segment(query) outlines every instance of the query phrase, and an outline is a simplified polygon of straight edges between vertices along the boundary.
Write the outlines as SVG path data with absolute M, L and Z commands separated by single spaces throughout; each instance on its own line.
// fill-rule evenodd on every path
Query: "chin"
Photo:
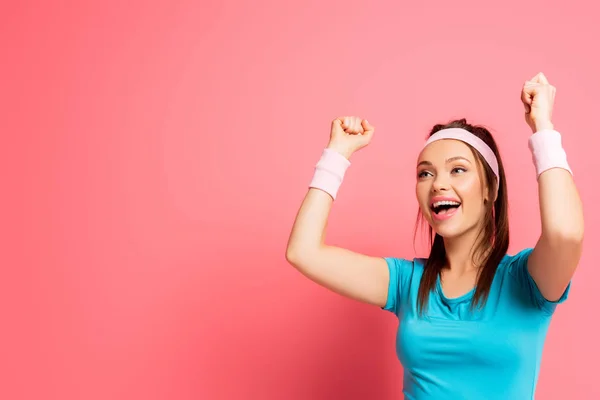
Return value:
M 464 234 L 469 230 L 465 225 L 456 220 L 452 221 L 434 221 L 430 215 L 428 215 L 427 218 L 429 224 L 432 228 L 435 233 L 442 237 L 446 239 L 450 239 L 454 238 L 459 237 Z
M 445 239 L 450 239 L 458 237 L 465 233 L 464 229 L 455 229 L 448 227 L 438 227 L 437 230 L 434 226 L 433 231 L 437 234 Z
M 464 235 L 467 235 L 479 229 L 477 224 L 469 224 L 464 220 L 462 224 L 455 221 L 458 223 L 448 224 L 450 223 L 432 224 L 431 226 L 434 232 L 440 236 L 445 239 L 453 239 L 458 238 Z

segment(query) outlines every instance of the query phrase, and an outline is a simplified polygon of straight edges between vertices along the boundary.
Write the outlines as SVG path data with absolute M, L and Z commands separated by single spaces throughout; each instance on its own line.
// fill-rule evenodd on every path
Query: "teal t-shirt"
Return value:
M 394 313 L 400 319 L 396 339 L 396 352 L 404 370 L 404 395 L 406 400 L 441 399 L 457 400 L 533 399 L 538 376 L 544 342 L 550 321 L 556 306 L 567 298 L 570 284 L 557 302 L 551 302 L 544 298 L 527 269 L 527 261 L 532 249 L 528 248 L 512 256 L 505 255 L 496 272 L 487 302 L 483 308 L 470 311 L 470 302 L 475 289 L 457 298 L 446 298 L 442 292 L 439 277 L 435 288 L 430 294 L 428 307 L 424 316 L 420 317 L 417 312 L 417 295 L 425 260 L 417 258 L 410 260 L 390 257 L 386 258 L 390 274 L 388 297 L 384 309 Z

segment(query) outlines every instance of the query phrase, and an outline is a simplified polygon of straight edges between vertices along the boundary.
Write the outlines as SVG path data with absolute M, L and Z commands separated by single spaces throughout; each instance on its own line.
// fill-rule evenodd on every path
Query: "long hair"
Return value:
M 475 291 L 470 308 L 474 309 L 477 305 L 483 306 L 487 300 L 495 273 L 499 264 L 506 253 L 509 245 L 508 201 L 506 179 L 502 161 L 496 144 L 490 132 L 483 126 L 470 124 L 463 118 L 444 124 L 436 124 L 430 132 L 429 136 L 444 128 L 462 128 L 483 140 L 493 151 L 498 161 L 500 180 L 496 199 L 494 202 L 495 190 L 497 183 L 494 173 L 483 157 L 473 148 L 467 144 L 476 158 L 483 168 L 484 178 L 487 182 L 489 201 L 485 202 L 484 224 L 476 239 L 473 261 L 478 263 L 479 267 Z M 427 307 L 430 293 L 434 288 L 447 261 L 443 238 L 436 233 L 434 237 L 433 227 L 429 226 L 429 235 L 430 253 L 425 265 L 418 292 L 417 303 L 419 314 L 423 314 Z M 424 217 L 420 209 L 417 220 L 417 225 L 424 222 Z

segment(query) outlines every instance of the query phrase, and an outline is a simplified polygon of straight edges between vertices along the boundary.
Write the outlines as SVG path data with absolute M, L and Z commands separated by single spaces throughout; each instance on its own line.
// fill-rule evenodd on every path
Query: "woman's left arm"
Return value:
M 566 161 L 566 155 L 562 147 L 559 133 L 555 131 L 551 119 L 552 106 L 554 101 L 555 88 L 549 84 L 544 75 L 541 73 L 525 84 L 521 96 L 525 106 L 526 120 L 534 133 L 530 140 L 530 145 L 536 165 L 541 221 L 541 234 L 535 247 L 528 259 L 528 270 L 543 296 L 550 301 L 557 301 L 562 296 L 573 276 L 581 258 L 584 229 L 583 207 L 571 172 Z

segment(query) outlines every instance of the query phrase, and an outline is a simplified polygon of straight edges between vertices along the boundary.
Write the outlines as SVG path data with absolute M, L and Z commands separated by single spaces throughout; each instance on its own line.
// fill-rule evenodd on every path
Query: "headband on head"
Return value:
M 493 171 L 497 179 L 499 185 L 500 181 L 498 164 L 496 156 L 490 147 L 481 139 L 465 129 L 459 128 L 447 128 L 441 130 L 430 136 L 423 147 L 425 147 L 429 144 L 435 141 L 445 139 L 454 139 L 462 141 L 470 145 L 479 152 L 486 161 Z

